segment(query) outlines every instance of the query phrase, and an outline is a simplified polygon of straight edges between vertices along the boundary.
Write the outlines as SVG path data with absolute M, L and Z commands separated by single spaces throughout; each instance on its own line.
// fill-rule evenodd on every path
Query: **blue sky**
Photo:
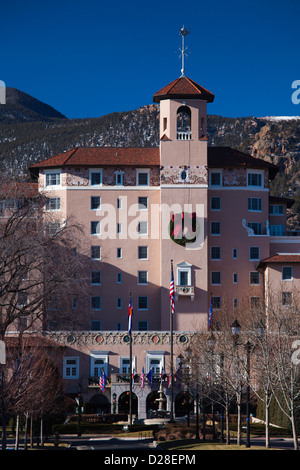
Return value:
M 208 113 L 234 117 L 241 116 L 300 115 L 300 106 L 292 103 L 292 82 L 300 79 L 300 41 L 299 34 L 300 0 L 239 0 L 214 0 L 206 1 L 198 0 L 132 1 L 84 0 L 53 0 L 47 3 L 39 0 L 0 2 L 1 27 L 0 32 L 1 59 L 0 64 L 0 80 L 49 104 L 70 118 L 98 117 L 113 112 L 130 110 L 152 103 L 153 94 L 180 75 L 181 64 L 179 49 L 181 42 L 179 31 L 183 25 L 191 31 L 186 40 L 189 54 L 186 60 L 186 75 L 208 89 L 215 94 L 215 103 L 208 105 Z

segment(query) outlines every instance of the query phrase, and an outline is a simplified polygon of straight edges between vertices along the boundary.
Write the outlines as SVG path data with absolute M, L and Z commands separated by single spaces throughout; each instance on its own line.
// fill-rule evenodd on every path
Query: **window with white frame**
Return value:
M 119 365 L 119 372 L 122 374 L 129 374 L 130 372 L 130 357 L 126 356 L 122 356 L 118 359 L 120 360 Z M 132 371 L 136 369 L 136 359 L 133 355 L 132 360 Z
M 46 172 L 46 186 L 60 186 L 61 182 L 61 171 L 59 170 L 52 171 Z
M 138 284 L 145 285 L 149 284 L 148 283 L 148 271 L 138 271 Z
M 117 170 L 115 173 L 115 182 L 117 186 L 122 186 L 123 184 L 124 171 L 120 170 Z
M 177 264 L 177 285 L 182 286 L 190 286 L 192 285 L 191 272 L 192 265 L 191 264 L 186 262 L 182 262 L 182 263 Z
M 91 235 L 99 235 L 101 232 L 101 228 L 100 221 L 91 221 Z
M 247 173 L 247 186 L 250 187 L 260 188 L 263 187 L 263 178 L 264 174 L 263 170 L 248 170 Z
M 66 379 L 77 379 L 79 376 L 79 357 L 75 356 L 65 357 L 63 359 L 63 378 Z
M 148 233 L 148 222 L 144 221 L 142 221 L 138 223 L 138 234 L 141 235 L 147 235 Z
M 108 352 L 98 351 L 91 351 L 90 354 L 90 376 L 93 377 L 100 377 L 100 375 L 104 372 L 107 376 L 108 374 L 108 363 L 109 361 Z
M 149 372 L 151 368 L 153 369 L 153 373 L 156 374 L 160 374 L 164 368 L 164 352 L 160 351 L 155 352 L 155 351 L 152 352 L 148 351 L 146 357 L 146 371 Z
M 148 246 L 138 246 L 138 259 L 148 259 Z
M 49 211 L 60 211 L 60 197 L 54 197 L 52 198 L 48 198 L 46 202 L 46 210 Z
M 102 184 L 102 169 L 90 169 L 89 175 L 90 177 L 90 186 L 101 186 Z
M 142 197 L 138 197 L 138 210 L 147 210 L 148 208 L 148 197 L 144 196 L 140 196 Z
M 283 266 L 282 269 L 282 281 L 289 281 L 293 280 L 293 270 L 292 266 Z
M 137 185 L 140 186 L 148 186 L 149 184 L 149 170 L 145 169 L 138 169 L 136 175 L 137 181 Z
M 96 210 L 100 209 L 101 205 L 101 200 L 100 196 L 91 196 L 91 210 Z

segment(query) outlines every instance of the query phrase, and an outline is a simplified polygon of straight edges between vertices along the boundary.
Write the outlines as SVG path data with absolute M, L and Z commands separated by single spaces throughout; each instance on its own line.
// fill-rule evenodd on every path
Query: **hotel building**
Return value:
M 134 310 L 132 338 L 134 381 L 134 414 L 144 419 L 155 406 L 161 373 L 165 374 L 163 385 L 166 407 L 170 410 L 170 389 L 167 384 L 170 367 L 170 304 L 169 291 L 172 259 L 175 284 L 175 312 L 173 316 L 174 342 L 174 368 L 179 367 L 180 357 L 195 331 L 208 330 L 208 315 L 211 297 L 215 318 L 223 308 L 234 316 L 234 309 L 246 302 L 253 306 L 263 302 L 267 293 L 266 285 L 272 281 L 289 293 L 298 277 L 300 238 L 287 232 L 286 217 L 290 200 L 270 197 L 269 184 L 279 170 L 275 165 L 228 147 L 208 146 L 207 121 L 207 106 L 215 99 L 212 93 L 183 75 L 154 94 L 153 101 L 160 106 L 160 143 L 158 148 L 74 148 L 30 166 L 31 177 L 38 180 L 39 191 L 48 197 L 47 207 L 61 224 L 72 216 L 83 229 L 81 255 L 89 259 L 89 273 L 80 281 L 86 283 L 85 293 L 72 302 L 85 323 L 80 330 L 65 331 L 59 327 L 44 334 L 65 348 L 61 371 L 69 394 L 75 396 L 79 393 L 91 412 L 120 412 L 128 410 L 128 391 L 129 353 L 127 323 L 127 313 L 130 291 Z M 145 376 L 152 369 L 156 381 L 141 386 L 140 375 L 144 368 Z M 183 390 L 175 386 L 175 414 L 179 414 Z M 104 370 L 108 380 L 104 392 L 99 387 L 99 377 Z

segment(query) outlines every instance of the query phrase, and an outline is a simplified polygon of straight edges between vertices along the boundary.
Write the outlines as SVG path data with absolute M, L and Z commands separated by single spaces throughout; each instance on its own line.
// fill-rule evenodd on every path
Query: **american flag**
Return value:
M 145 384 L 145 378 L 144 371 L 144 367 L 142 368 L 141 377 L 141 388 L 144 388 Z
M 173 265 L 171 262 L 171 273 L 170 290 L 170 299 L 171 303 L 172 313 L 173 315 L 175 312 L 175 291 L 174 278 L 173 269 Z
M 105 373 L 103 370 L 102 373 L 100 375 L 99 382 L 99 386 L 102 392 L 106 391 L 105 390 L 105 386 L 107 378 Z
M 128 309 L 128 333 L 131 333 L 132 325 L 133 306 L 132 303 L 131 295 L 130 294 L 130 299 Z

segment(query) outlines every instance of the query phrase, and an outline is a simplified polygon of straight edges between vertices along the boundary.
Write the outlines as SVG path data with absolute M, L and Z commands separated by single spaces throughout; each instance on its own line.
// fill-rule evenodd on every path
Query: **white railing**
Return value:
M 177 131 L 177 140 L 191 140 L 191 133 L 190 131 L 182 132 Z

